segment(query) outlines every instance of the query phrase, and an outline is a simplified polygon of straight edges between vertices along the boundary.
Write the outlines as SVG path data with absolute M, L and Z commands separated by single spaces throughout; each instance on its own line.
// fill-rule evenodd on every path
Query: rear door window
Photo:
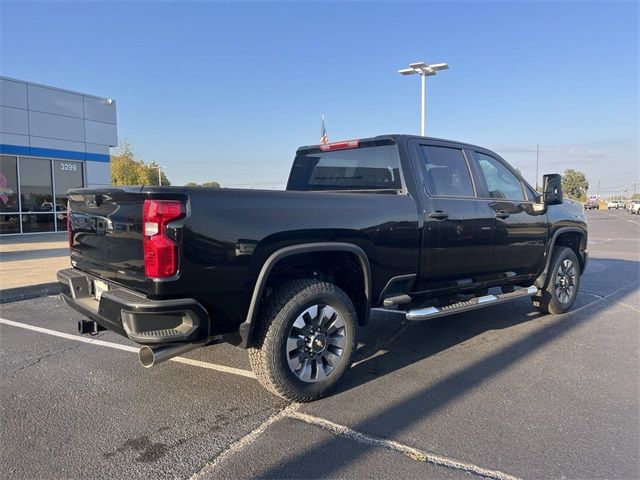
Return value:
M 426 188 L 428 193 L 432 196 L 461 197 L 475 197 L 475 193 L 470 171 L 464 155 L 461 149 L 435 146 L 420 146 L 423 156 L 423 164 L 425 171 Z

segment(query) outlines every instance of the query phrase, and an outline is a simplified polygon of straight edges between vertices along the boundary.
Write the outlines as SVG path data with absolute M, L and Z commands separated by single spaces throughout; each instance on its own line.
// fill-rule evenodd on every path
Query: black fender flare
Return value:
M 567 233 L 578 233 L 582 235 L 585 240 L 585 247 L 586 245 L 587 232 L 583 229 L 578 227 L 562 227 L 555 231 L 549 245 L 549 249 L 544 268 L 543 270 L 534 283 L 534 285 L 540 289 L 546 287 L 548 278 L 548 273 L 553 252 L 557 238 L 562 234 Z M 586 268 L 587 258 L 585 249 L 585 256 L 582 260 L 584 264 L 582 271 Z
M 340 242 L 317 242 L 315 243 L 298 244 L 279 249 L 269 256 L 262 267 L 256 281 L 245 321 L 239 325 L 237 332 L 224 336 L 227 341 L 242 348 L 246 348 L 250 345 L 263 292 L 271 271 L 280 260 L 293 255 L 314 252 L 348 252 L 356 255 L 360 262 L 363 271 L 366 302 L 364 324 L 368 319 L 371 303 L 372 287 L 371 270 L 368 258 L 364 251 L 355 244 Z

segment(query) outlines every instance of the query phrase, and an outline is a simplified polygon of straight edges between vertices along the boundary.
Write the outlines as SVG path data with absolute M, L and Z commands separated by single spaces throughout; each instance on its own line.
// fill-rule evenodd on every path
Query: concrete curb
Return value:
M 59 294 L 61 290 L 58 282 L 47 283 L 25 286 L 0 290 L 0 304 L 8 303 L 41 297 Z

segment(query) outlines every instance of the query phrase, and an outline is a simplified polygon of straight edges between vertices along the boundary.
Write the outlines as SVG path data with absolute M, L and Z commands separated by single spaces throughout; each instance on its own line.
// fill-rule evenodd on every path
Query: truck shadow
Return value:
M 482 335 L 488 331 L 510 328 L 533 320 L 544 315 L 533 310 L 531 303 L 527 298 L 506 304 L 498 305 L 484 309 L 418 322 L 406 321 L 402 313 L 392 313 L 374 312 L 368 326 L 360 330 L 361 336 L 353 365 L 336 393 L 348 390 L 427 358 L 453 347 L 463 345 L 474 338 L 474 344 L 482 340 Z
M 612 304 L 605 296 L 617 292 L 613 298 L 623 298 L 639 288 L 640 262 L 606 259 L 599 259 L 616 274 L 614 279 L 608 278 L 606 289 L 592 290 L 597 282 L 589 281 L 587 276 L 582 287 L 583 292 L 572 312 L 556 316 L 545 316 L 545 323 L 506 345 L 502 342 L 489 354 L 466 366 L 391 404 L 382 397 L 375 413 L 348 427 L 364 433 L 385 432 L 383 436 L 392 440 L 416 424 L 500 374 L 514 364 L 518 363 L 560 337 L 568 334 L 575 328 L 596 318 Z M 365 337 L 363 346 L 358 350 L 358 358 L 341 387 L 332 396 L 337 396 L 356 387 L 471 339 L 475 337 L 474 348 L 477 348 L 477 338 L 489 330 L 504 329 L 537 319 L 541 315 L 533 313 L 529 301 L 521 300 L 508 305 L 501 305 L 482 310 L 410 325 L 403 330 L 389 331 L 389 318 L 377 315 L 372 321 L 372 333 Z M 283 472 L 300 471 L 319 450 L 325 452 L 340 448 L 341 438 L 333 437 L 313 446 L 313 451 L 294 457 L 265 472 L 260 473 L 259 478 L 282 478 Z M 340 473 L 344 466 L 327 462 L 318 476 L 329 477 Z M 351 453 L 350 462 L 354 463 L 365 453 L 355 449 Z M 322 407 L 323 400 L 307 408 L 314 410 Z M 387 339 L 383 349 L 379 349 L 381 337 Z M 359 408 L 352 404 L 344 408 Z
M 544 315 L 534 310 L 528 298 L 469 312 L 418 322 L 406 321 L 402 313 L 373 311 L 369 326 L 359 329 L 360 344 L 356 352 L 354 362 L 345 379 L 334 394 L 348 390 L 439 353 L 455 346 L 463 345 L 468 341 L 474 338 L 474 345 L 491 339 L 483 340 L 483 334 L 490 331 L 511 328 L 524 323 L 534 321 Z M 625 285 L 630 278 L 635 278 L 636 284 L 640 283 L 640 262 L 606 258 L 593 258 L 582 281 L 574 309 L 578 308 L 591 302 L 599 296 L 605 295 Z M 615 272 L 617 280 L 612 281 L 608 276 L 604 280 L 601 273 L 607 270 Z

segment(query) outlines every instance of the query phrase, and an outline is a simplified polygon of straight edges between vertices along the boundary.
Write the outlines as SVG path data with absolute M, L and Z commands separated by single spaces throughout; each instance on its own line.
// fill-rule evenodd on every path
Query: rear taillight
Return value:
M 177 274 L 179 257 L 178 246 L 172 239 L 167 236 L 166 227 L 168 223 L 184 216 L 184 205 L 179 201 L 157 200 L 145 200 L 143 208 L 143 244 L 145 273 L 147 277 L 158 278 L 169 277 Z

